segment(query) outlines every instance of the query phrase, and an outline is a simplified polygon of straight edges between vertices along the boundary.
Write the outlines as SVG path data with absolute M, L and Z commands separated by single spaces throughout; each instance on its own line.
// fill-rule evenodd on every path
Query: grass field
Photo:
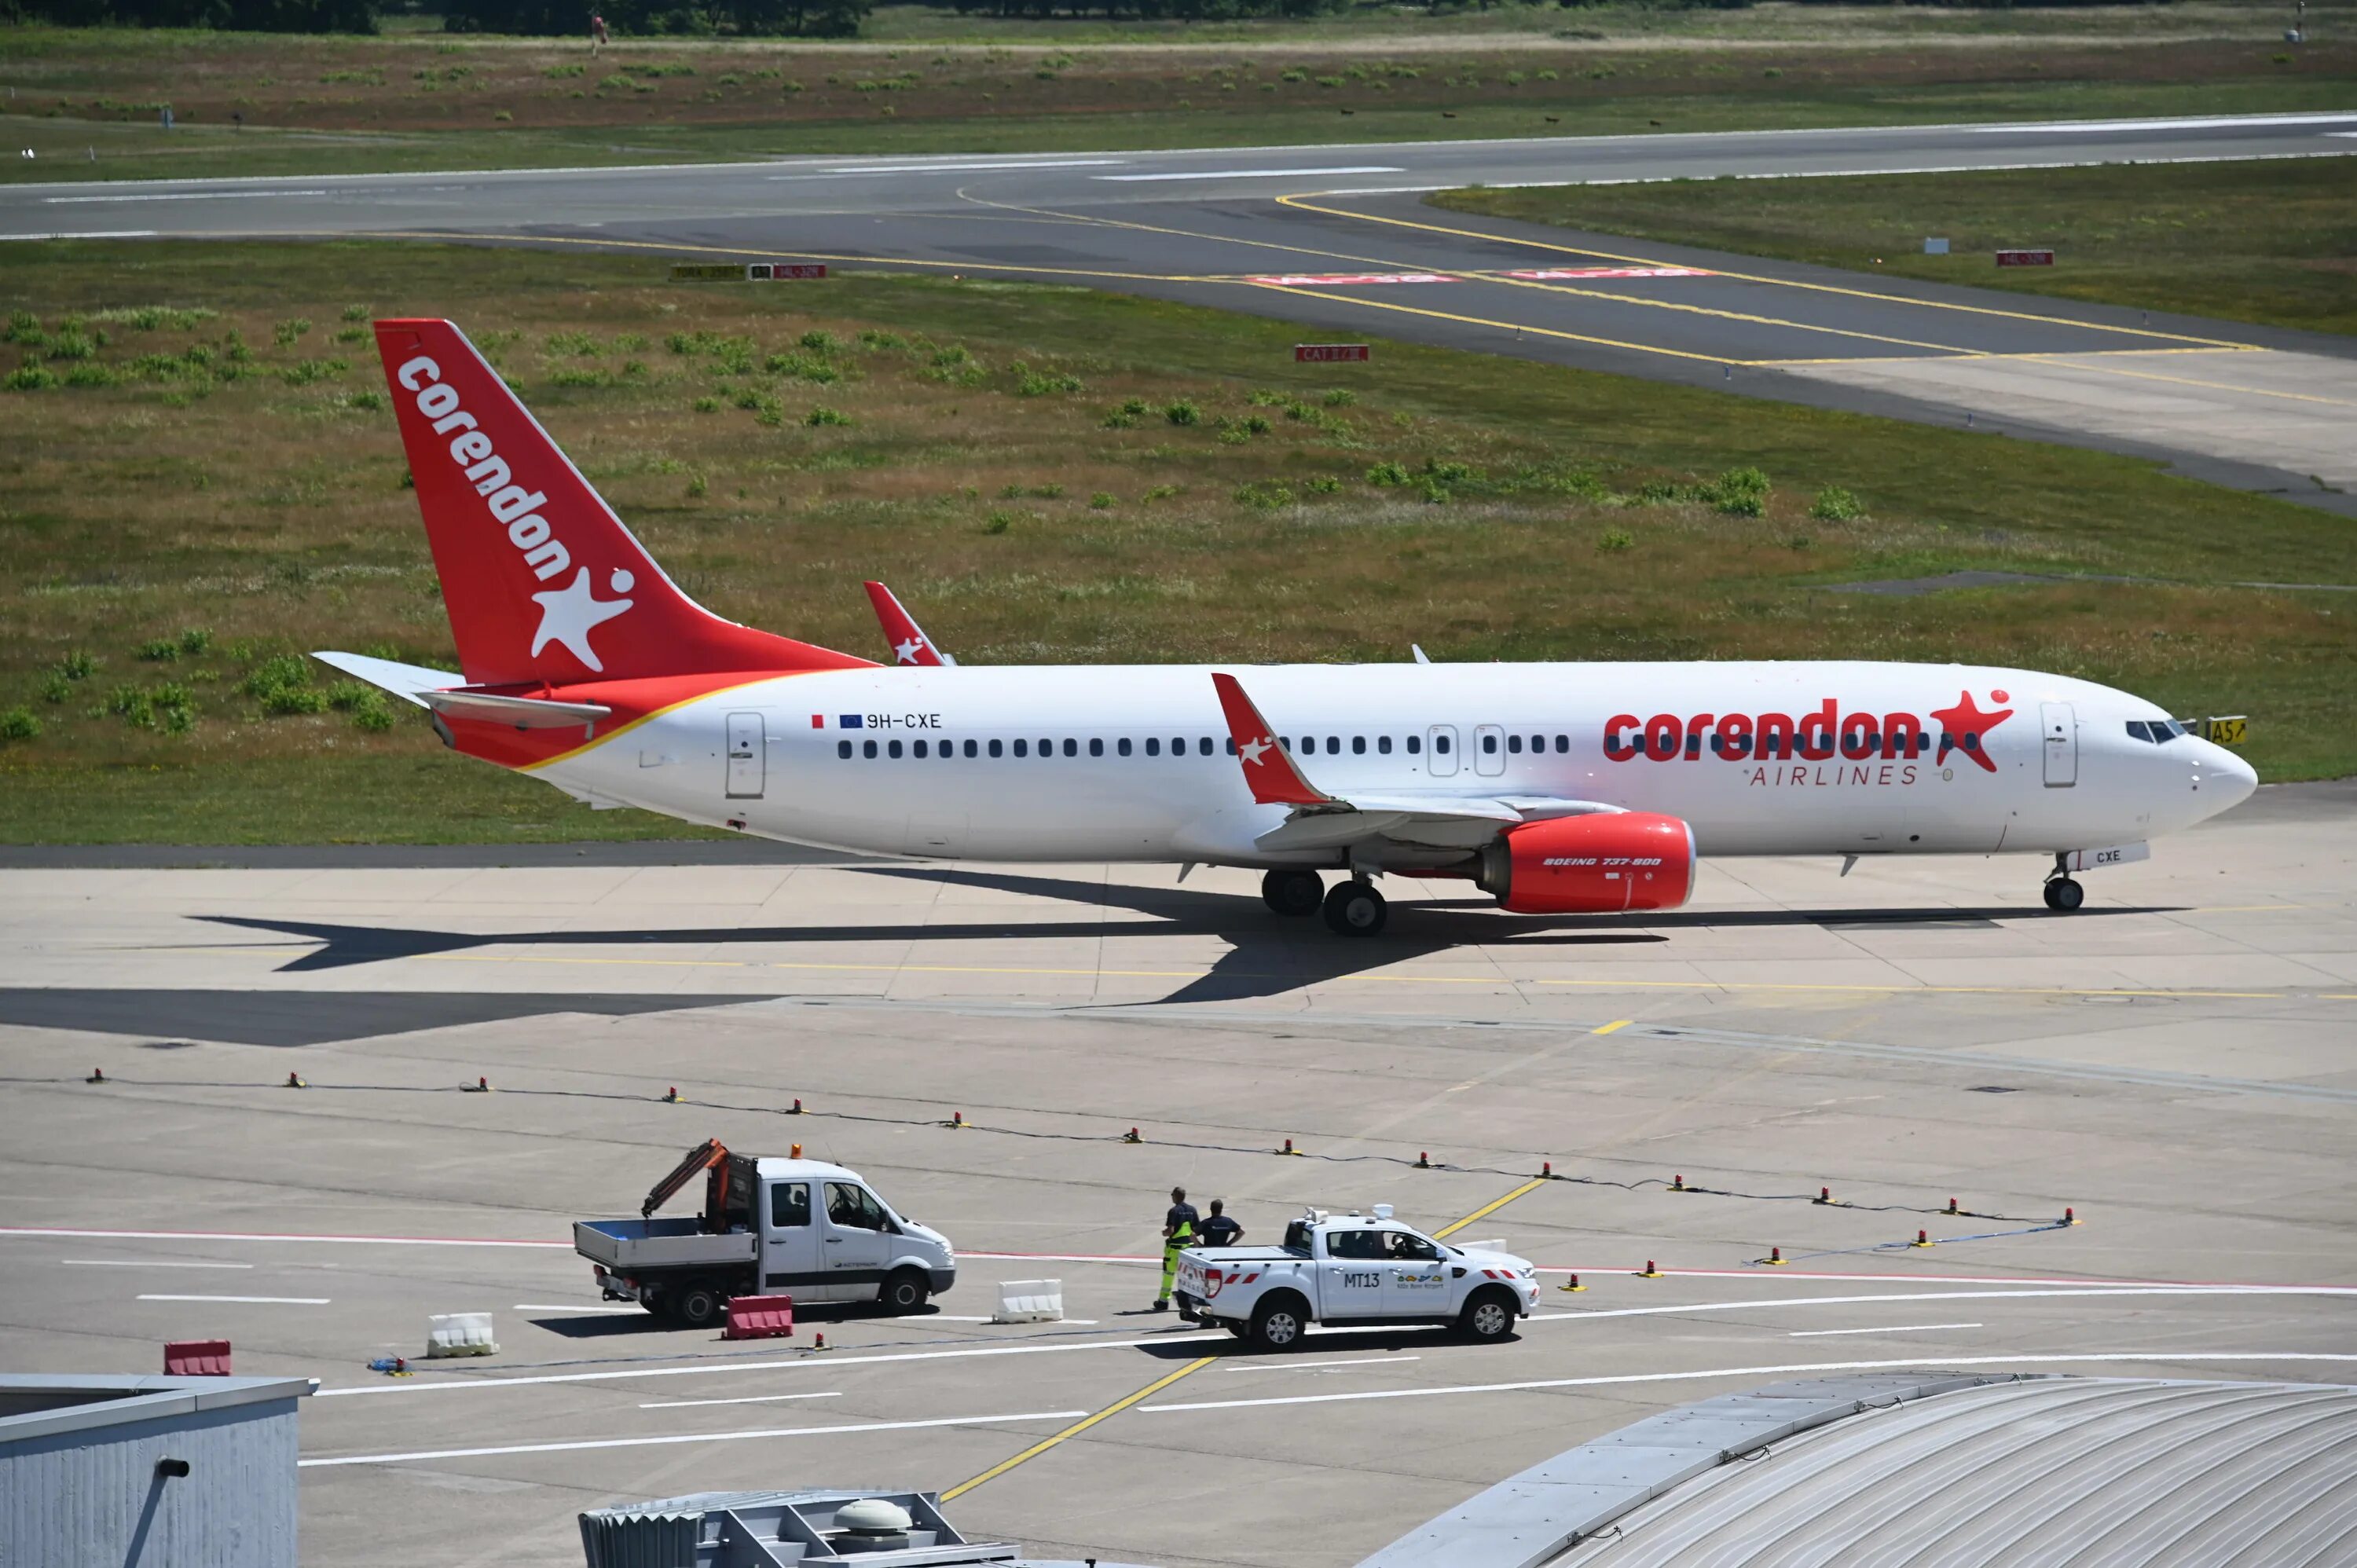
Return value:
M 1644 185 L 1458 190 L 1430 199 L 1455 210 L 1872 272 L 2319 331 L 2357 333 L 2357 156 L 2306 159 L 1763 180 L 1682 181 Z M 1993 252 L 2025 245 L 2056 249 L 2053 267 L 1997 269 Z M 1923 255 L 1922 239 L 1935 234 L 1951 240 L 1951 255 Z
M 708 40 L 619 43 L 594 60 L 577 41 L 401 35 L 376 38 L 17 28 L 0 31 L 5 140 L 18 151 L 0 178 L 42 180 L 623 163 L 836 153 L 987 152 L 1252 145 L 2340 109 L 2357 104 L 2357 44 L 2329 41 L 2289 52 L 2247 24 L 2232 38 L 2114 40 L 1964 37 L 1816 42 L 1710 38 L 1292 38 L 1281 44 L 855 44 Z M 168 133 L 157 122 L 168 103 L 178 124 Z
M 13 252 L 9 279 L 21 310 L 0 353 L 0 836 L 14 841 L 491 840 L 673 834 L 673 823 L 574 807 L 554 792 L 443 753 L 422 725 L 286 656 L 333 646 L 447 664 L 449 638 L 366 324 L 370 315 L 454 311 L 677 579 L 721 614 L 872 656 L 882 645 L 857 582 L 881 575 L 965 661 L 1391 659 L 1418 640 L 1438 659 L 1846 656 L 2020 662 L 2125 684 L 2185 712 L 2251 712 L 2255 761 L 2274 779 L 2357 771 L 2357 642 L 2342 596 L 2233 589 L 2232 578 L 2357 582 L 2357 546 L 2344 524 L 2287 504 L 2173 478 L 2134 461 L 1462 353 L 1384 344 L 1371 367 L 1296 367 L 1286 324 L 1071 288 L 863 274 L 807 285 L 669 285 L 658 263 L 589 254 L 371 244 L 147 248 L 90 242 Z M 1971 568 L 2165 579 L 2142 585 L 2079 582 L 1900 599 L 1820 592 L 1821 585 Z

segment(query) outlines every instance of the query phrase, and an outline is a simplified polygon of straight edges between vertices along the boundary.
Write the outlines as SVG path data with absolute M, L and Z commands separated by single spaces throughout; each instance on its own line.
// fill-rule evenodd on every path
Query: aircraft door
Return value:
M 2059 703 L 2041 703 L 2044 764 L 2044 781 L 2048 788 L 2075 786 L 2078 753 L 2075 715 L 2072 704 Z
M 820 1260 L 820 1235 L 813 1222 L 810 1181 L 780 1181 L 770 1184 L 760 1241 L 761 1288 L 765 1292 L 783 1292 L 809 1298 L 810 1289 L 824 1280 Z
M 1426 773 L 1432 777 L 1449 777 L 1458 773 L 1459 762 L 1457 753 L 1457 732 L 1454 726 L 1434 725 L 1428 729 L 1426 739 Z
M 726 714 L 726 735 L 727 751 L 726 796 L 730 799 L 759 799 L 763 795 L 765 781 L 765 726 L 761 714 L 744 712 Z
M 1473 761 L 1476 773 L 1487 776 L 1501 775 L 1504 771 L 1506 757 L 1504 737 L 1501 726 L 1495 725 L 1482 725 L 1476 727 L 1474 734 Z

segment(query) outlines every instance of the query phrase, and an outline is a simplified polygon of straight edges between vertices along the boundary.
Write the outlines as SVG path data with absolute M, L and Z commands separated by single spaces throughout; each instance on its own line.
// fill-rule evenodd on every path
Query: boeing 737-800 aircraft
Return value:
M 579 799 L 848 852 L 942 859 L 1196 863 L 1261 868 L 1270 908 L 1368 936 L 1385 923 L 1380 874 L 1468 877 L 1511 912 L 1550 914 L 1659 910 L 1683 904 L 1703 855 L 2034 853 L 2050 859 L 2046 904 L 2067 911 L 2083 897 L 2072 870 L 2145 856 L 2147 842 L 2234 806 L 2255 789 L 2254 770 L 2141 699 L 2079 679 L 2014 669 L 1852 661 L 1291 666 L 889 667 L 745 627 L 705 612 L 673 585 L 453 324 L 419 318 L 375 325 L 464 676 L 338 652 L 318 657 L 425 708 L 447 746 L 539 778 Z

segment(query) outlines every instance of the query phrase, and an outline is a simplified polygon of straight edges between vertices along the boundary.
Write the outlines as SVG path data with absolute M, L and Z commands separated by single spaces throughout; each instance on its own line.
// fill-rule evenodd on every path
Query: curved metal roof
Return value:
M 2357 1563 L 2357 1387 L 2060 1377 L 1995 1379 L 1932 1375 L 1920 1379 L 1824 1379 L 1720 1397 L 1639 1423 L 1501 1484 L 1368 1560 L 1362 1568 L 1450 1563 L 1451 1568 L 1740 1568 L 1869 1563 L 1879 1568 L 1958 1564 L 2024 1567 L 2100 1563 L 2107 1568 L 2266 1568 Z

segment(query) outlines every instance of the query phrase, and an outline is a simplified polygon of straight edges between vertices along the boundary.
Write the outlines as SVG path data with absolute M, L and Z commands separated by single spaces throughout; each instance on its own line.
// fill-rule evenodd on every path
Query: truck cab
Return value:
M 1269 1350 L 1295 1348 L 1308 1325 L 1447 1324 L 1480 1341 L 1502 1339 L 1537 1304 L 1534 1265 L 1499 1250 L 1453 1247 L 1395 1219 L 1390 1205 L 1377 1205 L 1372 1213 L 1338 1216 L 1314 1209 L 1290 1223 L 1280 1247 L 1186 1250 L 1180 1255 L 1176 1291 L 1181 1315 L 1222 1327 Z
M 639 1218 L 582 1220 L 575 1224 L 576 1251 L 593 1262 L 596 1281 L 608 1299 L 630 1300 L 692 1327 L 716 1322 L 730 1296 L 783 1294 L 799 1304 L 877 1302 L 892 1312 L 911 1312 L 955 1283 L 955 1251 L 942 1234 L 900 1215 L 856 1172 L 831 1163 L 793 1157 L 741 1156 L 712 1142 L 691 1153 L 649 1196 Z M 698 1215 L 657 1219 L 652 1211 L 699 1172 L 707 1175 L 705 1202 Z

